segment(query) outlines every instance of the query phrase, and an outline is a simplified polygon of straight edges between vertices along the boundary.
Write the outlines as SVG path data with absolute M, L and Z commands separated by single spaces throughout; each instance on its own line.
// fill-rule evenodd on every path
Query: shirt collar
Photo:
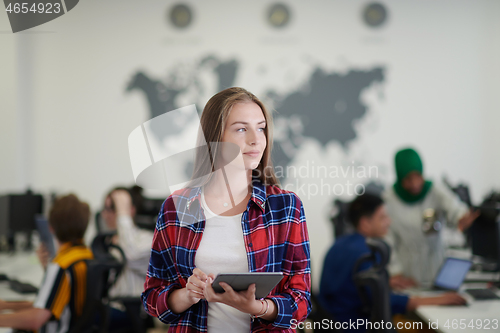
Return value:
M 258 207 L 265 213 L 266 190 L 266 187 L 261 181 L 258 177 L 254 176 L 252 178 L 252 195 L 250 200 L 257 204 Z M 188 200 L 186 205 L 188 210 L 190 210 L 191 204 L 196 200 L 201 200 L 201 196 L 202 186 L 198 187 L 195 187 L 190 190 L 187 196 Z
M 84 246 L 83 239 L 79 239 L 78 241 L 74 242 L 67 242 L 60 244 L 58 251 L 58 253 L 61 253 L 68 250 L 69 249 L 74 246 Z

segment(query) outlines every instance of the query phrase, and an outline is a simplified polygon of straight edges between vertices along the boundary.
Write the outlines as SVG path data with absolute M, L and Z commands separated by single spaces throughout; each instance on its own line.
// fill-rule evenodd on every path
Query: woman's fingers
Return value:
M 203 292 L 204 286 L 200 286 L 195 283 L 191 282 L 193 281 L 188 280 L 186 287 L 188 290 L 196 293 L 202 296 L 203 296 Z
M 220 282 L 219 284 L 223 289 L 224 291 L 229 293 L 234 292 L 235 292 L 232 287 L 228 284 L 224 282 Z
M 197 268 L 195 268 L 192 275 L 188 278 L 186 286 L 187 290 L 192 292 L 199 296 L 204 297 L 204 290 L 206 286 L 206 282 L 205 282 L 207 278 L 206 274 Z
M 193 275 L 194 275 L 201 281 L 206 282 L 208 277 L 207 274 L 206 274 L 198 268 L 195 268 L 193 271 Z
M 210 302 L 216 302 L 220 301 L 219 294 L 214 291 L 212 286 L 213 280 L 214 279 L 210 276 L 208 279 L 206 286 L 204 290 L 204 295 L 206 300 Z

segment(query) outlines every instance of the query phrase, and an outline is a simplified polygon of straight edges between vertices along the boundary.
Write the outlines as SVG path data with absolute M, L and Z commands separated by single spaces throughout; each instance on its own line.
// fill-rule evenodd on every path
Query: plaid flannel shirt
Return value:
M 242 226 L 247 257 L 250 272 L 282 272 L 284 277 L 267 297 L 276 303 L 278 311 L 276 319 L 272 322 L 258 318 L 251 323 L 251 332 L 294 332 L 294 324 L 305 320 L 311 311 L 310 292 L 310 249 L 304 209 L 301 201 L 295 193 L 281 189 L 276 186 L 264 186 L 258 178 L 254 178 L 252 195 L 242 216 Z M 167 305 L 167 300 L 171 292 L 185 286 L 195 267 L 195 255 L 201 239 L 205 225 L 205 216 L 200 205 L 201 187 L 176 190 L 163 203 L 157 222 L 152 244 L 151 256 L 142 298 L 145 310 L 151 315 L 170 325 L 169 332 L 189 333 L 194 332 L 207 332 L 207 323 L 208 301 L 202 299 L 185 311 L 179 314 L 172 312 Z

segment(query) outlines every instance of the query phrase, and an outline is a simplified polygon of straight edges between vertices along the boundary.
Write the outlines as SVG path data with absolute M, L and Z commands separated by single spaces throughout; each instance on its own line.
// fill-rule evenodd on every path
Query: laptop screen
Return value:
M 458 290 L 465 278 L 472 264 L 471 261 L 461 259 L 453 258 L 447 258 L 441 268 L 436 277 L 434 284 L 438 288 L 450 290 Z

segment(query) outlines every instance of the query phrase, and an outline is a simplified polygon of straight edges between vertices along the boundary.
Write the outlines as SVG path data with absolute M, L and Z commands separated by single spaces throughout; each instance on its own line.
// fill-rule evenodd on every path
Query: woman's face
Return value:
M 245 170 L 257 168 L 261 160 L 267 144 L 265 132 L 266 124 L 266 120 L 260 107 L 255 102 L 236 103 L 232 108 L 228 117 L 222 139 L 223 142 L 233 143 L 238 146 L 242 154 L 237 157 L 234 161 L 241 164 L 242 157 Z M 222 150 L 222 155 L 225 156 L 224 151 L 224 146 Z
M 420 194 L 423 188 L 425 181 L 423 177 L 420 173 L 416 171 L 411 171 L 402 181 L 402 186 L 405 190 L 414 195 L 416 195 Z

